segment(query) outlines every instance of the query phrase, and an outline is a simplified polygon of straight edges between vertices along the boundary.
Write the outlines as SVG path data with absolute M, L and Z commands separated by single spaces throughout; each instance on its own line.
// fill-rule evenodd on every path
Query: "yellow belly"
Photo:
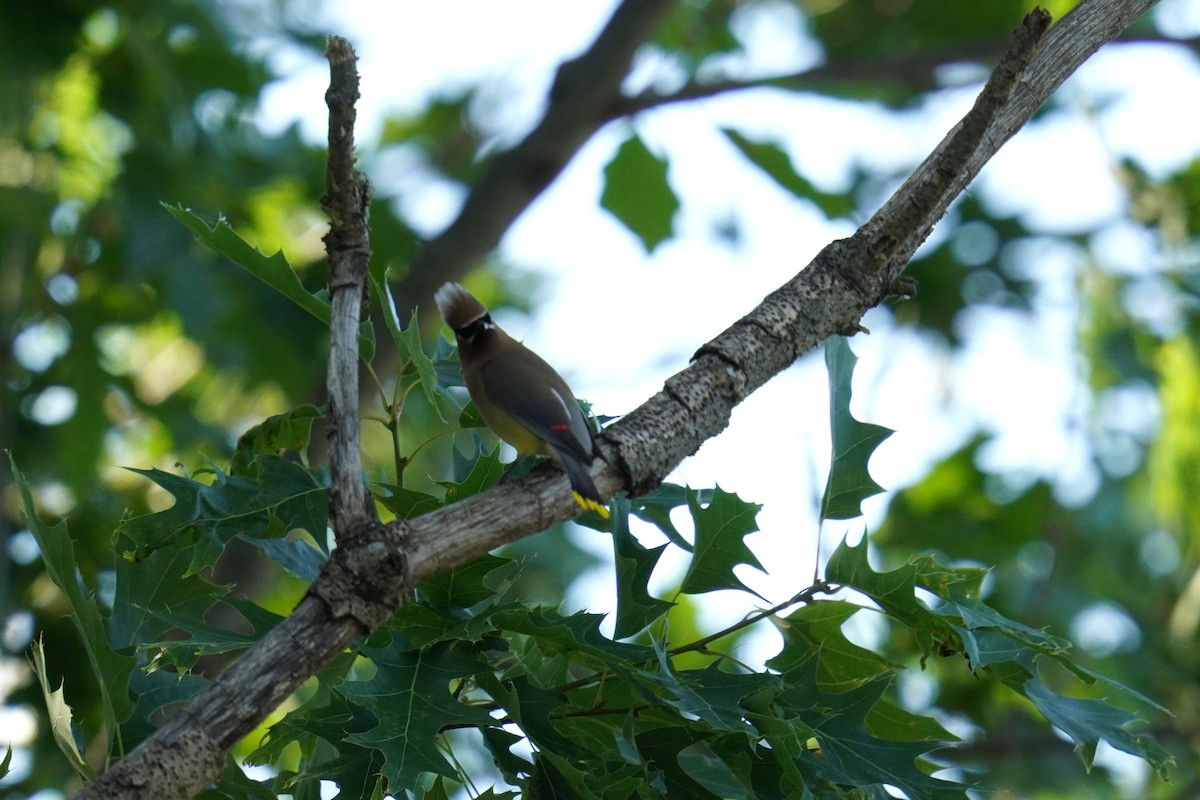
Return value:
M 481 403 L 476 399 L 476 404 L 485 422 L 494 433 L 517 450 L 518 458 L 536 455 L 555 455 L 545 442 L 526 426 L 502 409 L 490 402 Z

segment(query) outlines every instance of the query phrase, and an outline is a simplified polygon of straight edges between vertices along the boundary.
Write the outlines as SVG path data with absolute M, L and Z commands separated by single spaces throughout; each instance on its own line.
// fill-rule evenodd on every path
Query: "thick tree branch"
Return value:
M 856 331 L 863 313 L 902 285 L 900 271 L 952 199 L 1078 65 L 1153 4 L 1153 0 L 1085 0 L 1037 43 L 1042 20 L 1036 13 L 1024 23 L 1006 57 L 974 109 L 884 207 L 852 238 L 830 244 L 812 263 L 740 321 L 699 350 L 693 364 L 667 381 L 663 390 L 606 431 L 599 443 L 608 463 L 596 468 L 597 485 L 606 495 L 623 489 L 635 495 L 654 487 L 679 462 L 727 426 L 732 407 L 831 334 Z M 385 525 L 363 524 L 350 539 L 352 546 L 338 547 L 324 572 L 293 612 L 146 741 L 76 796 L 145 798 L 188 797 L 217 775 L 229 748 L 330 659 L 385 620 L 408 586 L 574 515 L 577 509 L 559 469 L 547 464 L 525 476 L 423 517 Z M 462 227 L 439 247 L 456 267 L 487 252 L 518 212 L 510 211 L 481 238 Z M 572 106 L 560 93 L 589 90 L 576 61 L 561 72 L 554 102 Z M 625 2 L 616 16 L 644 7 L 660 15 L 662 3 Z M 528 202 L 544 184 L 499 192 Z M 559 154 L 568 159 L 581 142 L 577 129 Z M 493 186 L 479 192 L 497 199 Z M 600 39 L 616 29 L 615 18 Z M 350 514 L 351 525 L 364 518 Z

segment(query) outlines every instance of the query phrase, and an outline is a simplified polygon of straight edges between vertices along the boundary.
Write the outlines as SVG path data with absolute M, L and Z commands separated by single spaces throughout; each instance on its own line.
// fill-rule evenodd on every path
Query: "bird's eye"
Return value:
M 473 341 L 479 336 L 494 327 L 490 314 L 485 314 L 455 331 L 459 337 L 468 342 Z

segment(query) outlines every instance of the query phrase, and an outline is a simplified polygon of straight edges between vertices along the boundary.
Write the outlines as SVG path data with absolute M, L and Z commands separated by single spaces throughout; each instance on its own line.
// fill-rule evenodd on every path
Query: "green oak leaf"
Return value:
M 674 236 L 673 221 L 680 204 L 667 179 L 668 167 L 665 159 L 654 155 L 635 133 L 623 143 L 604 169 L 605 183 L 601 198 L 601 206 L 608 211 L 641 241 L 647 253 L 652 253 L 661 243 Z
M 916 595 L 918 569 L 911 564 L 886 572 L 876 572 L 868 563 L 868 541 L 864 538 L 856 545 L 850 545 L 843 541 L 831 556 L 826 566 L 826 580 L 854 588 L 874 601 L 887 616 L 907 626 L 914 634 L 924 658 L 947 651 L 959 652 L 962 648 L 958 633 L 948 619 L 932 611 Z
M 129 718 L 121 725 L 121 738 L 127 752 L 151 735 L 160 727 L 163 707 L 185 703 L 207 686 L 209 682 L 196 674 L 182 674 L 165 670 L 136 670 L 130 678 L 130 687 L 137 699 L 134 709 Z
M 138 663 L 133 656 L 117 652 L 106 631 L 106 620 L 95 598 L 83 585 L 75 555 L 74 544 L 69 535 L 65 520 L 49 526 L 37 515 L 30 487 L 10 454 L 9 459 L 14 482 L 20 494 L 24 523 L 35 538 L 48 576 L 63 594 L 70 609 L 72 622 L 80 636 L 83 652 L 100 687 L 103 709 L 107 724 L 114 730 L 118 724 L 128 718 L 134 706 L 128 691 L 130 676 Z
M 173 495 L 176 502 L 167 510 L 126 520 L 117 531 L 136 543 L 131 558 L 139 561 L 158 549 L 169 546 L 193 550 L 192 563 L 187 574 L 192 574 L 212 565 L 230 539 L 240 537 L 251 542 L 257 539 L 281 538 L 294 529 L 306 530 L 316 541 L 324 541 L 328 510 L 327 489 L 317 482 L 310 470 L 292 461 L 275 455 L 259 455 L 248 464 L 249 471 L 240 475 L 229 474 L 213 468 L 214 480 L 209 484 L 156 469 L 132 471 L 149 478 Z
M 163 548 L 152 552 L 140 561 L 117 559 L 115 563 L 115 594 L 112 613 L 108 625 L 109 635 L 115 647 L 132 650 L 145 642 L 162 638 L 172 624 L 158 617 L 159 612 L 170 611 L 200 620 L 218 599 L 227 593 L 228 587 L 212 585 L 193 572 L 193 556 L 187 551 L 174 548 Z M 119 546 L 128 544 L 128 540 L 122 539 Z
M 775 623 L 785 643 L 779 653 L 766 663 L 772 670 L 785 671 L 815 652 L 820 654 L 819 675 L 823 687 L 831 691 L 844 691 L 890 672 L 894 665 L 876 653 L 854 644 L 845 637 L 842 626 L 856 613 L 863 611 L 862 607 L 845 601 L 831 600 L 803 606 Z
M 450 726 L 485 726 L 498 724 L 484 709 L 462 703 L 451 694 L 449 683 L 490 667 L 484 662 L 458 655 L 451 644 L 439 643 L 427 648 L 414 649 L 395 636 L 389 645 L 381 648 L 363 647 L 363 654 L 376 665 L 376 674 L 368 681 L 345 681 L 338 691 L 350 700 L 373 710 L 379 723 L 368 730 L 354 733 L 348 739 L 351 743 L 380 751 L 384 757 L 384 774 L 393 793 L 415 785 L 421 773 L 426 772 L 457 778 L 458 774 L 441 753 L 435 740 L 438 733 Z
M 188 639 L 173 638 L 141 643 L 140 648 L 161 653 L 164 661 L 174 664 L 182 671 L 189 671 L 199 657 L 236 651 L 250 647 L 282 620 L 281 616 L 267 610 L 250 601 L 239 598 L 226 597 L 217 601 L 235 610 L 250 625 L 251 631 L 232 630 L 212 624 L 192 614 L 169 610 L 150 612 L 164 627 L 181 630 L 188 634 Z
M 252 461 L 260 455 L 277 455 L 286 451 L 295 452 L 303 455 L 309 443 L 312 423 L 325 415 L 313 405 L 303 405 L 283 413 L 272 416 L 247 430 L 238 440 L 230 465 L 230 474 L 241 474 L 252 470 Z
M 422 582 L 416 588 L 418 596 L 436 609 L 471 608 L 495 596 L 496 590 L 487 584 L 490 575 L 494 580 L 499 571 L 511 571 L 515 565 L 512 559 L 494 555 L 486 555 L 481 558 L 464 565 L 454 567 Z
M 205 246 L 245 269 L 327 326 L 331 319 L 331 306 L 326 298 L 310 293 L 300 281 L 295 271 L 280 251 L 268 257 L 240 237 L 222 216 L 212 227 L 193 212 L 180 206 L 171 206 L 164 203 L 163 207 Z M 365 361 L 370 361 L 374 353 L 374 330 L 369 320 L 364 320 L 359 326 L 359 355 Z
M 829 375 L 832 453 L 830 470 L 822 502 L 821 519 L 850 519 L 861 515 L 861 501 L 885 490 L 871 478 L 868 469 L 869 459 L 875 450 L 893 431 L 884 427 L 860 422 L 850 413 L 851 385 L 856 358 L 851 350 L 845 337 L 833 336 L 824 342 L 826 364 Z
M 668 611 L 675 603 L 654 597 L 649 593 L 648 582 L 661 554 L 668 545 L 664 544 L 654 548 L 643 548 L 629 530 L 629 500 L 622 498 L 613 498 L 613 541 L 617 586 L 617 607 L 614 637 L 619 639 L 631 636 L 642 630 Z
M 445 423 L 438 397 L 439 383 L 434 360 L 424 351 L 421 341 L 418 311 L 414 308 L 407 327 L 402 328 L 396 309 L 395 302 L 387 282 L 388 271 L 385 270 L 381 280 L 373 273 L 368 274 L 370 290 L 380 308 L 385 325 L 403 361 L 401 376 L 406 391 L 412 381 L 419 383 L 430 406 Z
M 1134 715 L 1103 700 L 1065 697 L 1050 690 L 1041 680 L 1033 679 L 1024 686 L 1024 693 L 1050 722 L 1071 737 L 1084 764 L 1088 769 L 1092 768 L 1098 743 L 1103 740 L 1117 749 L 1143 759 L 1155 769 L 1164 781 L 1168 778 L 1167 767 L 1175 761 L 1162 747 L 1149 736 L 1132 732 L 1138 727 L 1144 727 L 1145 722 Z
M 695 540 L 691 561 L 681 587 L 683 593 L 696 594 L 722 589 L 739 589 L 753 593 L 732 571 L 737 564 L 744 564 L 765 571 L 756 557 L 745 544 L 744 537 L 758 531 L 756 516 L 762 505 L 744 502 L 735 494 L 725 492 L 719 486 L 714 488 L 711 501 L 706 507 L 701 507 L 698 496 L 689 490 L 686 496 L 695 526 Z
M 679 765 L 691 778 L 718 797 L 733 800 L 751 800 L 757 796 L 754 791 L 752 785 L 747 785 L 720 756 L 707 741 L 701 741 L 688 746 L 679 751 L 677 758 Z
M 497 482 L 504 473 L 504 466 L 500 459 L 500 448 L 497 446 L 490 451 L 482 452 L 469 467 L 469 471 L 461 481 L 439 481 L 438 483 L 446 489 L 444 504 L 450 504 L 482 492 Z
M 702 504 L 711 503 L 713 490 L 707 489 L 692 490 L 672 483 L 663 483 L 653 490 L 630 501 L 631 511 L 635 516 L 656 526 L 667 537 L 669 541 L 689 553 L 693 551 L 692 544 L 681 535 L 670 518 L 670 514 L 673 509 L 686 504 L 689 492 L 694 492 Z
M 871 730 L 868 719 L 891 682 L 891 675 L 868 681 L 849 691 L 835 693 L 826 691 L 819 680 L 818 655 L 814 653 L 790 667 L 780 678 L 787 688 L 774 700 L 779 714 L 795 714 L 816 739 L 817 749 L 804 748 L 799 756 L 805 770 L 837 785 L 851 787 L 894 786 L 904 791 L 909 798 L 928 800 L 966 800 L 966 787 L 929 776 L 919 762 L 922 757 L 948 742 L 936 740 L 883 739 Z
M 915 635 L 925 656 L 962 652 L 975 670 L 987 669 L 997 680 L 1031 701 L 1043 715 L 1075 740 L 1088 767 L 1100 740 L 1144 759 L 1162 774 L 1172 759 L 1151 737 L 1128 732 L 1143 721 L 1137 716 L 1101 699 L 1077 699 L 1052 691 L 1038 677 L 1040 659 L 1048 659 L 1061 665 L 1086 684 L 1101 684 L 1113 690 L 1126 703 L 1143 703 L 1161 711 L 1161 706 L 1114 681 L 1104 680 L 1069 660 L 1070 642 L 1008 619 L 980 600 L 981 582 L 987 571 L 972 567 L 952 568 L 943 566 L 928 556 L 916 557 L 910 564 L 888 572 L 875 572 L 868 563 L 866 538 L 856 546 L 841 544 L 827 565 L 827 580 L 853 588 L 871 598 L 886 615 L 906 625 Z M 934 611 L 914 596 L 918 587 L 928 590 L 945 601 Z
M 411 519 L 440 508 L 444 505 L 443 500 L 437 496 L 393 484 L 376 484 L 383 492 L 375 494 L 375 498 L 399 519 Z
M 693 715 L 717 730 L 744 732 L 750 730 L 741 703 L 743 699 L 774 684 L 774 677 L 764 673 L 726 672 L 720 669 L 717 661 L 703 669 L 678 672 L 672 669 L 664 654 L 660 654 L 660 670 L 656 673 L 643 673 L 672 695 L 664 702 L 686 715 Z
M 818 190 L 812 183 L 797 172 L 787 152 L 780 146 L 774 143 L 753 141 L 732 128 L 722 128 L 722 133 L 741 153 L 783 189 L 800 199 L 812 202 L 830 219 L 849 217 L 855 210 L 854 193 L 828 193 Z

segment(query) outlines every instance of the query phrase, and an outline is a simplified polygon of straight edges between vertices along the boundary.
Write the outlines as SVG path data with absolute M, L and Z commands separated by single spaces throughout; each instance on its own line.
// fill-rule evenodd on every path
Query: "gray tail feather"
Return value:
M 600 503 L 604 503 L 590 475 L 590 464 L 586 463 L 570 452 L 558 451 L 560 462 L 563 466 L 573 490 L 588 499 Z

